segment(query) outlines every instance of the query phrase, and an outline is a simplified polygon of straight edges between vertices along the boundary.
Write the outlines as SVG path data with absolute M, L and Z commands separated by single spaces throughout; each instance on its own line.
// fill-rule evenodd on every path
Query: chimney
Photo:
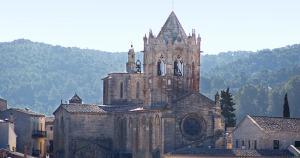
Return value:
M 0 111 L 3 111 L 7 109 L 7 101 L 1 98 L 0 99 Z

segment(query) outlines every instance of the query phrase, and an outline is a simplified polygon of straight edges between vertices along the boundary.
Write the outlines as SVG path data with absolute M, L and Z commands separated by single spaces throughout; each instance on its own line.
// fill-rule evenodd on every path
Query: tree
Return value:
M 283 117 L 286 118 L 290 118 L 289 103 L 288 102 L 287 93 L 286 93 L 284 98 L 283 113 Z
M 224 115 L 225 121 L 225 128 L 230 127 L 234 127 L 236 123 L 235 112 L 234 114 L 235 109 L 234 107 L 235 103 L 233 102 L 233 98 L 231 92 L 230 94 L 229 89 L 228 87 L 226 91 L 222 90 L 221 93 L 221 101 L 220 101 L 222 112 L 223 117 Z

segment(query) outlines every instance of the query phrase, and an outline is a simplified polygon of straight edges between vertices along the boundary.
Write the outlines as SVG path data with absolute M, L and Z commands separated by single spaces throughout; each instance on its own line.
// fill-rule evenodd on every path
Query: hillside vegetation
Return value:
M 111 72 L 124 72 L 127 55 L 127 52 L 119 53 L 113 53 L 94 50 L 55 46 L 42 43 L 32 42 L 28 40 L 21 39 L 10 42 L 6 42 L 0 43 L 0 97 L 7 99 L 10 105 L 21 107 L 28 107 L 36 111 L 50 115 L 60 103 L 61 99 L 64 101 L 69 99 L 75 92 L 79 94 L 86 103 L 102 103 L 102 78 Z M 255 52 L 243 52 L 241 51 L 221 53 L 217 55 L 205 55 L 201 56 L 201 92 L 212 98 L 217 91 L 223 90 L 229 87 L 234 96 L 237 108 L 236 113 L 239 118 L 247 114 L 281 116 L 283 104 L 284 95 L 287 91 L 292 117 L 300 117 L 300 45 L 293 45 L 271 50 L 268 49 Z M 142 60 L 142 55 L 140 52 L 137 57 Z

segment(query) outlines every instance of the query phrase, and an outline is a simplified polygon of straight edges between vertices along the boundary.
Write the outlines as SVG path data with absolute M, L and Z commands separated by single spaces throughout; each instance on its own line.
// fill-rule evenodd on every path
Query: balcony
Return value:
M 41 152 L 41 151 L 36 149 L 32 149 L 32 156 L 39 157 Z
M 32 133 L 32 137 L 35 138 L 42 138 L 47 137 L 47 135 L 46 131 L 36 130 L 35 129 Z

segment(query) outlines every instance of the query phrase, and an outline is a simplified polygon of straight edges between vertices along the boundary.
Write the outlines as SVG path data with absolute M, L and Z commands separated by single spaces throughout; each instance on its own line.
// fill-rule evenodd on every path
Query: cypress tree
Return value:
M 234 114 L 235 109 L 234 107 L 235 103 L 233 102 L 233 98 L 231 92 L 230 94 L 229 89 L 228 87 L 226 91 L 222 90 L 221 93 L 221 98 L 220 105 L 221 103 L 222 114 L 225 120 L 225 128 L 230 127 L 234 127 L 236 123 L 235 112 Z
M 288 102 L 287 93 L 286 93 L 284 98 L 283 113 L 283 117 L 286 118 L 290 118 L 289 103 Z

